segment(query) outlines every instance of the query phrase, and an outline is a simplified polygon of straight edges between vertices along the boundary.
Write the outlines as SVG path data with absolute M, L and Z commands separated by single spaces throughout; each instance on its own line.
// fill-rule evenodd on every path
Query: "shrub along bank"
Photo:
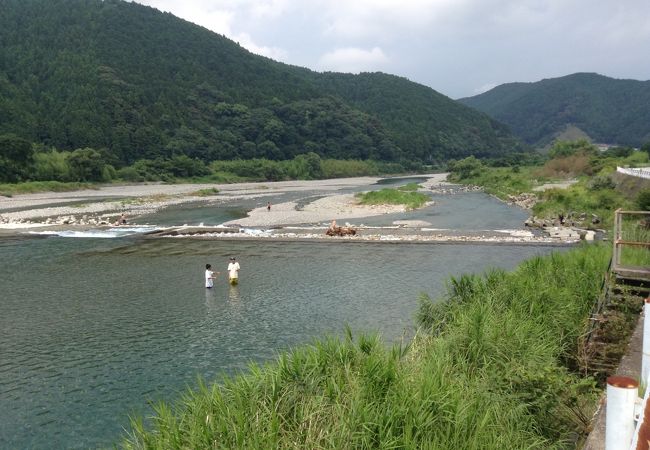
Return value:
M 430 196 L 424 193 L 415 191 L 419 188 L 416 183 L 411 183 L 395 189 L 391 188 L 386 188 L 376 191 L 372 191 L 354 194 L 360 204 L 369 205 L 382 205 L 386 204 L 397 205 L 403 205 L 408 209 L 416 209 L 424 205 L 431 200 Z
M 86 149 L 70 153 L 53 150 L 36 154 L 32 163 L 24 168 L 23 175 L 9 183 L 0 184 L 0 195 L 7 195 L 48 190 L 72 190 L 81 186 L 91 186 L 97 183 L 132 183 L 158 181 L 170 183 L 181 182 L 214 183 L 228 183 L 256 181 L 308 180 L 423 172 L 430 172 L 432 167 L 408 162 L 396 163 L 381 162 L 369 160 L 349 160 L 321 159 L 319 155 L 312 153 L 298 155 L 291 160 L 279 161 L 264 159 L 213 161 L 208 165 L 201 161 L 184 156 L 179 156 L 168 159 L 139 160 L 130 165 L 116 170 L 102 158 L 101 154 L 91 149 Z
M 420 329 L 409 346 L 387 348 L 376 335 L 353 337 L 349 329 L 344 339 L 327 338 L 280 356 L 276 362 L 261 367 L 252 365 L 248 374 L 189 391 L 176 404 L 158 403 L 151 423 L 145 426 L 143 418 L 134 420 L 122 448 L 433 448 L 440 449 L 567 448 L 585 434 L 600 389 L 594 379 L 575 373 L 577 349 L 593 303 L 597 298 L 610 253 L 609 246 L 594 245 L 531 259 L 511 273 L 495 269 L 481 276 L 465 276 L 450 280 L 447 297 L 434 302 L 424 296 L 418 316 Z
M 650 190 L 639 189 L 643 180 L 634 180 L 631 187 L 616 175 L 616 166 L 644 166 L 649 164 L 649 156 L 647 152 L 616 148 L 601 152 L 593 145 L 585 141 L 575 142 L 559 142 L 549 151 L 548 158 L 544 163 L 526 166 L 491 167 L 472 157 L 450 163 L 449 167 L 450 173 L 449 180 L 454 182 L 481 186 L 486 192 L 507 201 L 512 201 L 513 197 L 525 193 L 531 196 L 534 188 L 546 183 L 555 183 L 569 180 L 578 181 L 568 188 L 554 188 L 535 193 L 536 204 L 532 208 L 533 215 L 541 219 L 556 220 L 561 216 L 570 224 L 587 228 L 609 228 L 612 224 L 614 210 L 618 208 L 629 209 L 646 209 L 650 195 Z

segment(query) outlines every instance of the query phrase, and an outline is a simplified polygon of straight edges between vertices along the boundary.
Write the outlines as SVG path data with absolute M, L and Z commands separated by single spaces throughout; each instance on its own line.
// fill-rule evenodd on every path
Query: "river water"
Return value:
M 325 335 L 342 335 L 347 324 L 356 333 L 379 332 L 388 344 L 412 336 L 419 295 L 426 293 L 435 298 L 443 294 L 448 277 L 480 272 L 490 267 L 510 269 L 525 259 L 554 250 L 545 246 L 336 242 L 212 241 L 171 238 L 154 240 L 108 232 L 113 239 L 101 239 L 91 232 L 85 239 L 67 237 L 26 235 L 0 239 L 0 306 L 0 448 L 87 448 L 109 446 L 119 440 L 131 414 L 149 414 L 148 403 L 163 399 L 172 400 L 188 386 L 194 386 L 198 377 L 213 380 L 245 370 L 250 361 L 262 362 L 273 359 L 277 353 Z M 527 214 L 480 193 L 441 197 L 436 207 L 416 213 L 442 228 L 520 228 Z M 255 200 L 208 208 L 197 206 L 159 212 L 159 222 L 172 222 L 181 217 L 202 222 L 208 218 L 228 220 L 242 214 Z M 229 255 L 237 255 L 242 267 L 239 287 L 230 287 L 223 278 Z M 203 273 L 206 262 L 222 273 L 213 290 L 203 288 Z M 256 201 L 264 205 L 269 197 Z

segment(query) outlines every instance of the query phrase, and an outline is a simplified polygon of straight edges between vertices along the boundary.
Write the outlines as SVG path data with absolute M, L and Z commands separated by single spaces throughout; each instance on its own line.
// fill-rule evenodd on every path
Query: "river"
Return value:
M 237 241 L 176 239 L 143 239 L 136 234 L 107 239 L 25 235 L 0 238 L 1 284 L 0 354 L 0 448 L 83 448 L 109 446 L 120 440 L 130 414 L 149 414 L 149 402 L 174 399 L 188 386 L 196 386 L 197 376 L 212 381 L 244 371 L 249 363 L 272 360 L 278 353 L 325 335 L 342 335 L 347 324 L 355 333 L 378 332 L 388 344 L 411 337 L 420 294 L 426 293 L 435 298 L 443 294 L 448 277 L 480 272 L 491 267 L 510 269 L 525 259 L 552 251 L 553 247 L 522 245 L 417 244 L 407 243 Z M 526 213 L 478 192 L 438 198 L 437 205 L 416 213 L 442 228 L 521 228 Z M 270 199 L 264 198 L 207 209 L 198 205 L 167 210 L 145 219 L 149 222 L 170 223 L 182 217 L 198 223 L 210 218 L 229 220 L 254 205 Z M 230 255 L 236 255 L 242 267 L 239 287 L 230 287 L 223 278 Z M 203 288 L 203 273 L 206 262 L 222 273 L 211 291 Z M 285 198 L 270 198 L 275 204 Z

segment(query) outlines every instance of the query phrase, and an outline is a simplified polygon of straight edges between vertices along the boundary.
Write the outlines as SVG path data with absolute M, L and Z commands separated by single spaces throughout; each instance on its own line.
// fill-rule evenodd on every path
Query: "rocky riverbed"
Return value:
M 231 233 L 218 237 L 231 239 L 240 237 L 306 239 L 322 238 L 324 232 L 318 228 L 296 232 L 294 225 L 309 223 L 317 224 L 333 220 L 369 217 L 403 211 L 402 205 L 359 205 L 352 194 L 342 194 L 335 192 L 343 188 L 370 186 L 381 179 L 373 177 L 352 178 L 325 180 L 222 184 L 143 184 L 124 186 L 107 186 L 97 189 L 58 193 L 51 192 L 0 197 L 0 229 L 5 233 L 18 232 L 25 229 L 85 229 L 118 226 L 122 215 L 128 220 L 174 205 L 209 200 L 211 204 L 225 203 L 237 199 L 269 197 L 286 192 L 311 190 L 332 191 L 332 193 L 300 207 L 294 202 L 275 203 L 270 210 L 265 206 L 249 210 L 247 217 L 225 222 L 224 226 L 260 229 L 254 234 Z M 397 220 L 393 227 L 371 229 L 357 225 L 361 233 L 343 238 L 353 240 L 394 241 L 479 242 L 572 242 L 585 237 L 577 231 L 560 226 L 555 232 L 549 227 L 540 227 L 546 234 L 515 230 L 511 232 L 496 232 L 488 235 L 472 233 L 461 235 L 453 232 L 427 229 L 428 224 Z M 451 195 L 463 191 L 481 190 L 475 187 L 462 187 L 447 183 L 445 173 L 426 175 L 427 180 L 420 184 L 422 190 L 442 195 Z M 272 233 L 261 232 L 272 227 Z M 523 207 L 520 202 L 512 202 Z

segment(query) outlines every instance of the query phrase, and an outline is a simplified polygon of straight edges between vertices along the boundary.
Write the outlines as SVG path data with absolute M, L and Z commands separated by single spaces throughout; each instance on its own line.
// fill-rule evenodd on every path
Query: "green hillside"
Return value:
M 451 158 L 461 158 L 470 153 L 478 157 L 486 157 L 495 156 L 495 151 L 504 145 L 511 150 L 521 149 L 521 145 L 511 134 L 507 127 L 485 115 L 472 114 L 471 110 L 456 102 L 450 102 L 449 98 L 431 89 L 399 77 L 378 73 L 365 73 L 358 75 L 326 73 L 319 80 L 319 85 L 333 94 L 343 97 L 355 107 L 379 118 L 391 133 L 396 143 L 402 148 L 408 148 L 412 156 L 421 161 L 439 161 Z
M 227 38 L 153 8 L 117 0 L 2 0 L 0 23 L 0 136 L 8 134 L 61 150 L 83 148 L 106 149 L 116 167 L 141 159 L 168 158 L 183 154 L 206 161 L 261 157 L 276 160 L 290 159 L 299 154 L 313 152 L 323 157 L 428 162 L 471 155 L 499 156 L 519 149 L 519 144 L 506 129 L 483 114 L 463 106 L 429 88 L 398 77 L 381 74 L 344 75 L 321 74 L 254 55 Z
M 533 83 L 512 83 L 499 86 L 483 94 L 458 100 L 462 103 L 488 114 L 495 119 L 508 125 L 513 132 L 527 143 L 540 146 L 547 144 L 569 127 L 574 127 L 585 133 L 595 142 L 638 147 L 650 140 L 650 81 L 621 80 L 590 73 L 578 73 L 559 78 L 547 79 Z

